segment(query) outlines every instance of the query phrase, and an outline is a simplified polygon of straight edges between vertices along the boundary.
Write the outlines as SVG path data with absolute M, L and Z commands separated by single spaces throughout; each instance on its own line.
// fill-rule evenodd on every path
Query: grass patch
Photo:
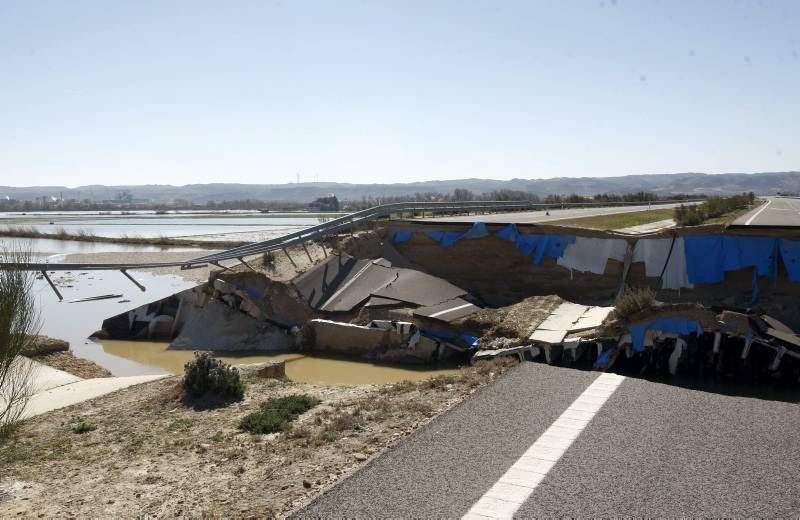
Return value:
M 653 306 L 655 299 L 655 291 L 648 287 L 634 288 L 626 287 L 624 291 L 620 294 L 615 303 L 614 315 L 616 319 L 625 319 Z
M 90 432 L 96 430 L 97 426 L 82 420 L 73 424 L 71 427 L 72 432 L 76 434 L 82 434 Z
M 314 407 L 320 402 L 316 399 L 306 394 L 297 394 L 278 398 L 270 399 L 261 405 L 260 410 L 247 415 L 239 422 L 239 428 L 252 433 L 265 434 L 288 430 L 291 424 L 298 416 Z
M 673 218 L 674 212 L 672 208 L 658 208 L 644 211 L 610 214 L 550 221 L 548 224 L 552 224 L 591 229 L 609 230 L 613 230 L 646 224 L 668 219 Z

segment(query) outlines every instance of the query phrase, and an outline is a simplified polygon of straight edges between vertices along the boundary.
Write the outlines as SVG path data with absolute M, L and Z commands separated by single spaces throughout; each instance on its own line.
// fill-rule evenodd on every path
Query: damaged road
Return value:
M 626 378 L 588 421 L 574 434 L 564 432 L 567 449 L 554 461 L 545 461 L 532 471 L 518 471 L 508 489 L 522 488 L 518 496 L 489 493 L 535 442 L 540 441 L 559 417 L 599 376 L 595 373 L 524 362 L 505 376 L 428 425 L 296 514 L 296 518 L 342 517 L 361 518 L 400 517 L 462 517 L 487 494 L 495 508 L 473 518 L 485 517 L 626 516 L 727 516 L 789 517 L 797 514 L 796 480 L 800 477 L 800 454 L 795 448 L 795 426 L 800 419 L 800 406 L 794 403 L 724 395 Z M 782 394 L 784 399 L 797 400 L 797 394 Z

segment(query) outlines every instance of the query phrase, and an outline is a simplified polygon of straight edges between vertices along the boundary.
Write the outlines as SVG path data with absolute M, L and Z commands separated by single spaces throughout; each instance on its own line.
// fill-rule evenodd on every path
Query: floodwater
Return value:
M 4 246 L 12 250 L 33 251 L 36 256 L 65 255 L 79 253 L 105 253 L 110 252 L 139 253 L 166 252 L 200 251 L 200 248 L 190 247 L 169 247 L 150 245 L 106 243 L 102 242 L 88 242 L 68 240 L 19 238 L 0 236 L 0 246 Z M 53 258 L 52 261 L 61 261 L 61 258 Z
M 439 375 L 454 374 L 458 370 L 454 368 L 440 368 L 436 369 L 380 364 L 364 361 L 336 358 L 316 357 L 295 353 L 287 353 L 267 355 L 254 355 L 249 353 L 242 355 L 221 355 L 215 356 L 229 364 L 240 364 L 259 363 L 267 361 L 285 361 L 287 378 L 297 382 L 327 384 L 375 384 L 395 382 L 407 380 L 416 381 Z M 103 340 L 98 343 L 106 353 L 133 361 L 142 365 L 156 367 L 161 370 L 175 374 L 182 374 L 185 363 L 193 358 L 193 352 L 185 350 L 168 350 L 168 343 L 132 341 Z
M 44 233 L 55 233 L 62 230 L 72 234 L 83 232 L 98 236 L 113 237 L 129 236 L 134 237 L 169 237 L 174 238 L 237 233 L 253 233 L 260 232 L 276 236 L 319 224 L 328 216 L 310 213 L 263 215 L 265 214 L 243 215 L 231 215 L 209 214 L 187 215 L 183 214 L 169 215 L 142 214 L 136 215 L 92 215 L 62 213 L 50 215 L 0 215 L 0 232 L 5 228 L 4 224 L 11 226 L 31 228 Z
M 173 373 L 182 374 L 184 364 L 194 356 L 191 351 L 167 349 L 168 343 L 129 341 L 90 341 L 87 337 L 100 328 L 103 320 L 196 285 L 174 275 L 157 275 L 144 271 L 129 271 L 148 291 L 142 292 L 120 273 L 115 271 L 94 271 L 90 272 L 57 272 L 50 275 L 64 297 L 63 302 L 59 300 L 44 279 L 34 280 L 34 291 L 41 317 L 42 327 L 39 333 L 68 341 L 74 354 L 93 361 L 119 376 Z M 424 379 L 438 375 L 455 373 L 457 369 L 388 365 L 350 359 L 315 357 L 294 353 L 263 355 L 247 353 L 220 356 L 225 362 L 233 364 L 257 363 L 272 360 L 285 360 L 287 375 L 293 381 L 332 384 L 371 384 Z M 122 294 L 114 299 L 69 303 L 73 300 L 107 294 Z

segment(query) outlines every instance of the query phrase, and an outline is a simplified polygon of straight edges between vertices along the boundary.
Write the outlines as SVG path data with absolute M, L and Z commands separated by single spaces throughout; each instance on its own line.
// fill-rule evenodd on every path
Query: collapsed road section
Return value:
M 400 222 L 386 228 L 339 239 L 335 252 L 287 282 L 272 281 L 265 273 L 236 268 L 215 272 L 205 284 L 106 320 L 101 333 L 112 338 L 166 340 L 171 348 L 222 351 L 301 351 L 311 354 L 353 356 L 374 361 L 418 364 L 512 355 L 552 364 L 638 375 L 685 375 L 746 378 L 797 383 L 800 375 L 800 343 L 793 308 L 800 293 L 800 240 L 781 234 L 759 236 L 712 227 L 634 237 L 570 228 L 506 225 L 434 226 Z

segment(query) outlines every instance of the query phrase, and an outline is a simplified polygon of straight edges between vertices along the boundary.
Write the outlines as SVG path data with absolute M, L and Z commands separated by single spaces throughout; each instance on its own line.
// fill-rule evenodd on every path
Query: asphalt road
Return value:
M 669 204 L 624 206 L 579 208 L 569 209 L 551 209 L 548 216 L 545 211 L 531 211 L 459 216 L 438 217 L 424 220 L 428 221 L 449 222 L 468 222 L 481 221 L 489 223 L 515 223 L 519 224 L 530 223 L 538 223 L 556 220 L 595 216 L 601 215 L 645 211 L 649 209 L 672 208 L 680 204 Z
M 797 517 L 800 513 L 800 495 L 796 492 L 800 471 L 797 425 L 800 421 L 800 404 L 724 395 L 627 378 L 519 508 L 516 517 L 595 516 L 742 516 Z M 403 441 L 298 513 L 297 518 L 337 517 L 341 518 L 430 517 L 461 518 L 599 374 L 530 363 L 524 363 Z
M 791 227 L 800 226 L 800 199 L 790 198 L 768 197 L 767 202 L 741 217 L 735 220 L 732 225 L 737 226 L 759 226 L 782 227 Z

